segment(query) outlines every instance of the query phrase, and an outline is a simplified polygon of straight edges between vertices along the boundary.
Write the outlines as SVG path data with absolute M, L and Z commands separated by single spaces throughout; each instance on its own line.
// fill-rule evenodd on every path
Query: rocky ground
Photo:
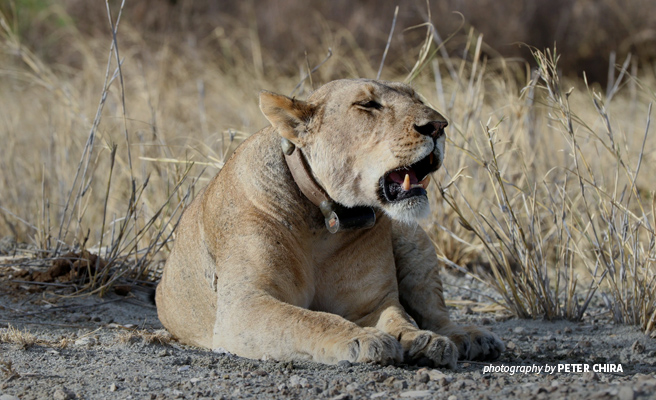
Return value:
M 101 299 L 96 296 L 71 297 L 61 296 L 69 289 L 58 286 L 20 282 L 25 275 L 24 268 L 0 265 L 0 400 L 19 399 L 86 399 L 251 398 L 323 398 L 330 399 L 389 398 L 506 399 L 510 398 L 629 399 L 653 398 L 656 388 L 656 343 L 635 328 L 613 324 L 599 304 L 594 305 L 583 322 L 518 320 L 493 307 L 485 307 L 491 292 L 465 276 L 445 275 L 447 298 L 451 299 L 453 318 L 460 322 L 486 325 L 503 339 L 509 350 L 493 363 L 461 362 L 456 370 L 430 369 L 404 365 L 382 367 L 378 365 L 341 363 L 335 366 L 301 363 L 250 360 L 182 345 L 169 337 L 157 319 L 156 310 L 148 301 L 148 292 L 138 288 L 110 293 Z M 545 366 L 556 371 L 545 371 Z

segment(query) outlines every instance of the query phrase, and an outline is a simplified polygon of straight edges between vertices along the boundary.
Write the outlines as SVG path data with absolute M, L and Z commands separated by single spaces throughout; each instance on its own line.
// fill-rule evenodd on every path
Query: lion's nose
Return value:
M 433 137 L 431 138 L 437 139 L 444 135 L 444 128 L 449 124 L 445 121 L 431 121 L 423 125 L 419 126 L 415 124 L 414 129 L 419 133 L 423 135 Z

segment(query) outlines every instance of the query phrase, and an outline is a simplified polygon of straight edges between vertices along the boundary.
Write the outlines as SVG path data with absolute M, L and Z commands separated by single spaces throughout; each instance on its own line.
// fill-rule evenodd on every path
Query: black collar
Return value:
M 336 233 L 339 231 L 361 229 L 368 229 L 373 227 L 376 221 L 375 213 L 373 207 L 358 207 L 348 208 L 334 201 L 316 181 L 313 176 L 305 158 L 300 150 L 291 142 L 287 138 L 282 138 L 281 146 L 285 157 L 286 162 L 295 181 L 301 191 L 315 206 L 319 207 L 325 219 L 325 225 L 329 232 Z

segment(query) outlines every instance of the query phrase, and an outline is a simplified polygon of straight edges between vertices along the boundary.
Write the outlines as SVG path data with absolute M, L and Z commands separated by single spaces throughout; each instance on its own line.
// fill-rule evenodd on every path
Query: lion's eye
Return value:
M 367 100 L 369 101 L 364 101 L 356 103 L 354 104 L 356 105 L 363 108 L 368 109 L 374 109 L 378 110 L 382 108 L 381 104 L 373 100 Z

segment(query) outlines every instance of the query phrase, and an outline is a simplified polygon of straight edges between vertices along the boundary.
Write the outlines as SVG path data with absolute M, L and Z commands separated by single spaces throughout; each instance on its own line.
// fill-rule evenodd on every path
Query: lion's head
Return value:
M 332 81 L 317 90 L 304 102 L 268 92 L 260 94 L 260 109 L 281 136 L 293 142 L 304 154 L 315 178 L 333 200 L 347 207 L 366 206 L 382 209 L 391 217 L 399 221 L 410 222 L 429 213 L 429 205 L 425 190 L 430 179 L 429 175 L 443 164 L 446 121 L 443 116 L 425 104 L 411 87 L 398 83 L 360 79 Z

